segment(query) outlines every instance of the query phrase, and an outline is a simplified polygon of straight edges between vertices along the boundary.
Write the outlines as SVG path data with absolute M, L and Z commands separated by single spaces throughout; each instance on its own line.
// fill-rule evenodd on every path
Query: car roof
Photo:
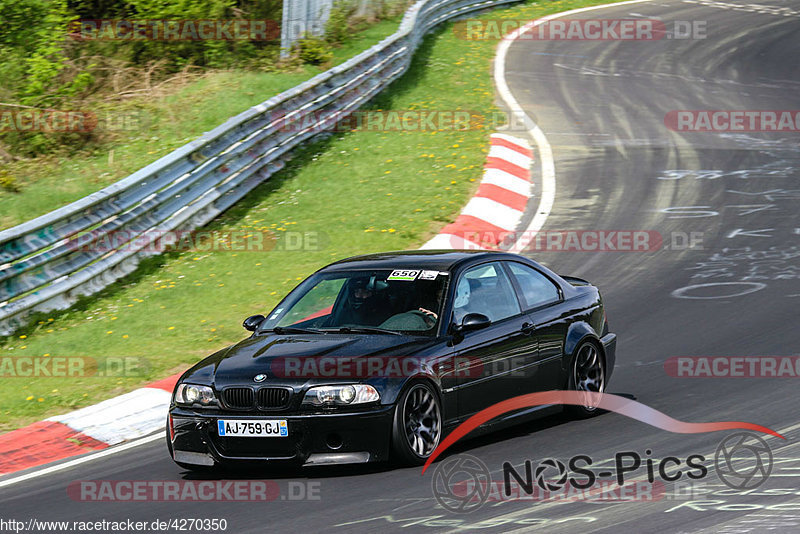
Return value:
M 450 271 L 462 263 L 483 257 L 487 259 L 521 259 L 519 255 L 509 253 L 478 250 L 413 250 L 409 251 L 396 251 L 356 256 L 338 261 L 323 268 L 320 272 L 374 269 L 413 269 L 417 268 L 444 271 Z

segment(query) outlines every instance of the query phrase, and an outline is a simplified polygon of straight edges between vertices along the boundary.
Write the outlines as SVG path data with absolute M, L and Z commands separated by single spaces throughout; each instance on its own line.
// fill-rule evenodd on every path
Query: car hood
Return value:
M 334 382 L 344 378 L 353 378 L 357 367 L 352 366 L 343 374 L 336 371 L 335 362 L 345 360 L 352 362 L 359 360 L 370 360 L 380 366 L 391 359 L 415 357 L 437 343 L 434 339 L 406 336 L 327 333 L 329 334 L 295 334 L 291 335 L 263 334 L 253 336 L 214 354 L 197 364 L 184 375 L 183 379 L 213 385 L 218 388 L 234 385 L 255 385 L 255 376 L 263 374 L 267 377 L 261 384 L 301 385 L 309 383 Z

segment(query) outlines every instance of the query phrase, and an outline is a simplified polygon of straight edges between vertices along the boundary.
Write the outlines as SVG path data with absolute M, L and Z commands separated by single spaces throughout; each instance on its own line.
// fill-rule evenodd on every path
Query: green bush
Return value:
M 0 170 L 0 189 L 9 192 L 16 193 L 20 191 L 20 188 L 15 177 L 4 170 Z
M 280 20 L 282 0 L 106 0 L 99 2 L 92 0 L 0 0 L 0 76 L 3 81 L 0 97 L 7 90 L 23 104 L 39 107 L 56 107 L 65 101 L 84 97 L 108 86 L 108 76 L 115 74 L 109 64 L 146 68 L 155 61 L 163 64 L 161 76 L 167 76 L 191 65 L 215 68 L 228 68 L 252 65 L 253 61 L 263 57 L 261 50 L 278 47 L 277 35 L 274 41 L 205 41 L 103 40 L 81 39 L 73 23 L 80 19 L 138 19 L 167 20 L 234 19 L 257 19 Z
M 329 44 L 339 45 L 347 41 L 350 36 L 349 20 L 354 11 L 355 3 L 351 0 L 337 0 L 332 7 L 325 28 L 324 38 Z
M 75 23 L 79 19 L 141 20 L 260 19 L 280 21 L 282 0 L 102 0 L 0 0 L 0 102 L 55 109 L 86 109 L 107 98 L 114 91 L 131 93 L 150 88 L 190 67 L 225 69 L 232 68 L 261 69 L 265 62 L 275 61 L 279 47 L 278 39 L 271 41 L 202 41 L 104 40 L 82 39 Z M 30 157 L 57 152 L 74 152 L 98 141 L 97 135 L 58 134 L 35 132 L 1 132 L 0 141 L 15 156 Z
M 296 46 L 300 58 L 303 63 L 314 65 L 319 65 L 327 62 L 331 60 L 333 56 L 330 45 L 324 38 L 307 35 L 297 41 Z

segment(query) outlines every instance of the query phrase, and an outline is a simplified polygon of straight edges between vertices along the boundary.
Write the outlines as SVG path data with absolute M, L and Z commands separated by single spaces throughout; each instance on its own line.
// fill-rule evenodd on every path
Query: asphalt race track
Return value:
M 515 98 L 543 130 L 554 152 L 557 186 L 556 201 L 543 230 L 644 230 L 660 232 L 665 245 L 649 252 L 530 252 L 531 256 L 559 272 L 587 278 L 603 290 L 612 330 L 619 335 L 617 366 L 608 392 L 626 395 L 684 422 L 749 421 L 783 432 L 787 439 L 767 438 L 775 459 L 770 480 L 753 492 L 736 492 L 721 483 L 712 469 L 695 495 L 631 501 L 489 502 L 468 514 L 451 513 L 437 505 L 431 490 L 432 471 L 372 467 L 228 473 L 220 477 L 276 480 L 282 495 L 271 503 L 76 502 L 65 488 L 75 480 L 178 480 L 189 476 L 170 461 L 163 438 L 65 470 L 0 488 L 0 508 L 8 518 L 55 520 L 142 520 L 185 518 L 226 518 L 229 531 L 417 532 L 546 530 L 550 532 L 698 532 L 797 531 L 800 527 L 800 426 L 796 402 L 798 381 L 791 378 L 681 378 L 668 376 L 663 362 L 675 356 L 787 356 L 800 354 L 800 141 L 800 133 L 681 133 L 666 128 L 663 117 L 672 110 L 800 110 L 800 0 L 770 2 L 771 10 L 734 10 L 728 2 L 671 0 L 623 5 L 574 15 L 568 18 L 658 18 L 671 30 L 674 21 L 706 21 L 705 38 L 644 41 L 516 41 L 510 48 L 506 63 L 507 82 Z M 466 453 L 481 459 L 499 481 L 506 460 L 520 469 L 524 461 L 588 454 L 597 464 L 621 451 L 651 452 L 653 458 L 699 454 L 711 459 L 725 433 L 675 434 L 611 413 L 576 422 L 558 415 L 456 445 L 447 456 Z M 694 231 L 694 247 L 683 246 Z M 312 492 L 312 500 L 291 497 Z

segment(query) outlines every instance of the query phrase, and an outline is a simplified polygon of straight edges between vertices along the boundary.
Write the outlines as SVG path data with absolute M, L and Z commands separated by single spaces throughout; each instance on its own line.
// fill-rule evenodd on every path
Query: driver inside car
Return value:
M 376 326 L 386 319 L 389 313 L 387 300 L 381 292 L 376 289 L 377 281 L 372 277 L 363 277 L 351 280 L 347 304 L 340 322 L 344 325 L 363 326 Z
M 424 331 L 434 327 L 437 323 L 438 319 L 438 314 L 429 308 L 436 309 L 442 298 L 444 290 L 442 285 L 434 292 L 429 292 L 415 295 L 414 299 L 423 305 L 405 312 L 394 315 L 389 318 L 380 325 L 383 328 L 396 330 L 417 331 Z

